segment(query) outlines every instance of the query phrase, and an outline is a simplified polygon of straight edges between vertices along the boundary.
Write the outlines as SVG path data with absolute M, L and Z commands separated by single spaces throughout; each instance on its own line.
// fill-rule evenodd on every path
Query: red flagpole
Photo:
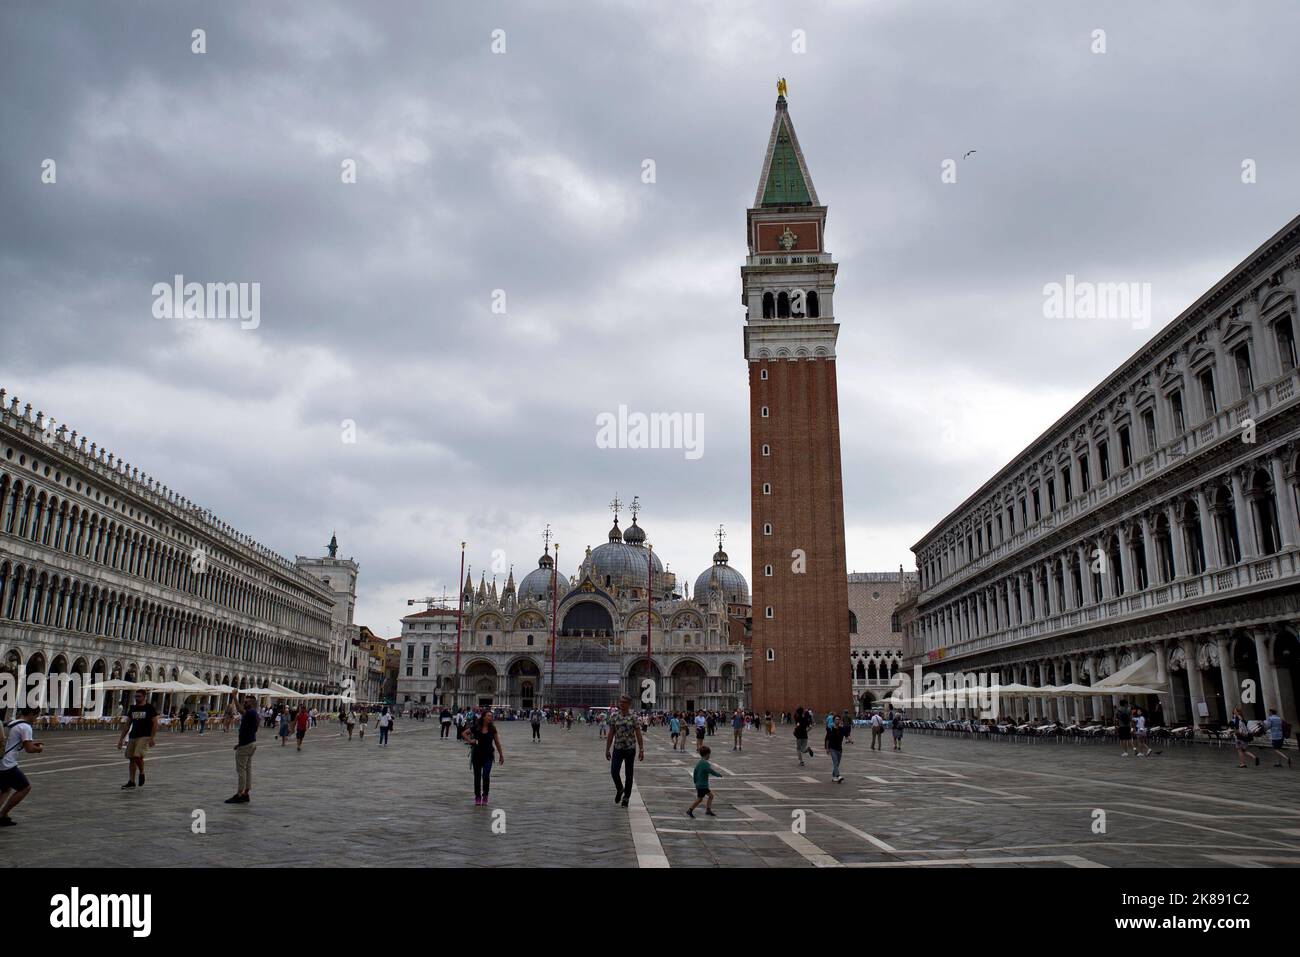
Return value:
M 458 604 L 455 667 L 456 674 L 455 681 L 455 706 L 459 710 L 460 659 L 463 609 L 464 601 L 464 568 L 466 543 L 462 540 L 461 547 L 460 576 L 458 580 L 458 588 L 460 595 Z
M 557 583 L 558 575 L 558 553 L 559 547 L 557 542 L 555 547 L 552 584 L 553 607 L 552 611 L 550 651 L 550 688 L 551 694 L 547 696 L 551 701 L 551 706 L 554 707 L 554 700 L 550 697 L 554 694 L 555 680 L 556 632 L 556 623 L 558 599 Z
M 653 546 L 647 542 L 648 562 L 647 616 L 647 629 L 646 678 L 651 677 L 652 659 L 651 651 L 652 647 L 652 631 L 653 575 Z

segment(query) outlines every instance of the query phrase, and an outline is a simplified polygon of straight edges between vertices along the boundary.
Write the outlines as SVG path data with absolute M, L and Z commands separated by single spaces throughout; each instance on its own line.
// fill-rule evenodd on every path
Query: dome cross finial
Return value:
M 639 501 L 639 496 L 634 496 L 630 509 L 632 515 L 633 523 L 635 524 L 638 514 L 641 508 Z
M 616 492 L 614 497 L 608 506 L 614 515 L 615 523 L 617 524 L 619 513 L 623 505 Z
M 725 530 L 723 525 L 719 524 L 716 534 L 718 541 L 719 551 L 723 551 L 723 547 L 725 536 Z

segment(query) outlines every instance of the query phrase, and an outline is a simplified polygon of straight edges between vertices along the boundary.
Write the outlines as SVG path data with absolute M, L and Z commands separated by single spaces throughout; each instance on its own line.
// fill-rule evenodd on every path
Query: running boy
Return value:
M 693 777 L 698 797 L 686 812 L 689 817 L 694 818 L 694 811 L 701 803 L 705 803 L 705 813 L 709 816 L 715 816 L 711 809 L 713 798 L 713 794 L 709 787 L 709 776 L 723 776 L 710 763 L 708 759 L 712 750 L 706 745 L 702 745 L 699 749 L 700 758 L 693 771 Z

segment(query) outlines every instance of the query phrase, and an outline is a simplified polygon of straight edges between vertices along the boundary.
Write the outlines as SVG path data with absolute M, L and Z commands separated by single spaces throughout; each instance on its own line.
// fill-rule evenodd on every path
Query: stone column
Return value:
M 1117 528 L 1117 537 L 1119 544 L 1120 570 L 1120 578 L 1125 595 L 1136 591 L 1135 577 L 1132 566 L 1133 562 L 1130 554 L 1129 535 L 1126 527 L 1121 526 Z
M 1300 520 L 1296 513 L 1295 502 L 1290 486 L 1285 477 L 1285 468 L 1281 457 L 1275 455 L 1270 458 L 1270 469 L 1273 481 L 1279 519 L 1281 543 L 1284 549 L 1295 548 L 1300 542 Z
M 1083 605 L 1094 604 L 1096 600 L 1093 594 L 1093 585 L 1090 564 L 1090 556 L 1083 545 L 1078 545 L 1076 549 L 1083 595 Z
M 1231 474 L 1231 481 L 1238 536 L 1242 551 L 1243 560 L 1252 560 L 1259 556 L 1258 545 L 1256 541 L 1253 518 L 1250 507 L 1245 499 L 1242 485 L 1241 474 L 1235 470 Z
M 1107 716 L 1111 715 L 1117 703 L 1118 696 L 1114 695 L 1103 697 L 1102 702 L 1103 709 Z M 1113 676 L 1118 669 L 1117 658 L 1114 651 L 1106 652 L 1105 659 L 1110 674 Z
M 1206 571 L 1215 571 L 1222 567 L 1223 561 L 1220 553 L 1217 532 L 1203 488 L 1197 488 L 1196 497 L 1203 545 L 1206 558 Z
M 1104 537 L 1100 537 L 1094 541 L 1094 557 L 1100 552 L 1101 560 L 1100 564 L 1101 572 L 1101 594 L 1099 600 L 1108 601 L 1114 597 L 1109 566 L 1110 559 L 1106 549 Z M 1089 569 L 1091 573 L 1091 563 Z
M 1059 695 L 1056 700 L 1057 719 L 1063 724 L 1069 724 L 1069 719 L 1068 698 Z M 1055 662 L 1056 678 L 1056 685 L 1062 685 L 1066 683 L 1064 665 L 1066 660 L 1062 657 L 1058 657 Z
M 1153 587 L 1161 582 L 1157 573 L 1156 555 L 1157 551 L 1152 533 L 1148 515 L 1144 514 L 1140 518 L 1140 523 L 1144 552 L 1144 564 L 1148 587 Z
M 1187 669 L 1192 712 L 1188 722 L 1194 726 L 1198 726 L 1207 719 L 1201 716 L 1198 705 L 1203 703 L 1209 708 L 1199 667 L 1197 643 L 1192 638 L 1183 638 L 1180 643 L 1183 650 Z
M 1050 560 L 1043 565 L 1043 570 L 1047 587 L 1047 612 L 1049 616 L 1054 616 L 1060 613 L 1061 605 L 1054 574 L 1054 560 Z
M 1174 558 L 1174 579 L 1187 575 L 1189 567 L 1185 556 L 1184 545 L 1184 533 L 1181 521 L 1174 504 L 1167 504 L 1165 507 L 1170 529 L 1171 544 Z
M 1041 717 L 1043 713 L 1043 698 L 1039 695 L 1035 695 L 1029 699 L 1031 717 L 1037 719 Z M 1044 677 L 1044 670 L 1042 660 L 1033 663 L 1033 665 L 1036 670 L 1037 679 L 1034 683 L 1036 687 L 1040 687 L 1045 684 Z
M 1219 663 L 1224 691 L 1224 702 L 1227 713 L 1230 717 L 1233 709 L 1241 704 L 1239 678 L 1232 662 L 1231 646 L 1226 633 L 1217 633 L 1214 638 L 1219 654 Z
M 1277 671 L 1272 658 L 1274 636 L 1266 629 L 1252 629 L 1252 633 L 1260 675 L 1261 687 L 1258 691 L 1263 703 L 1266 717 L 1269 709 L 1275 709 L 1281 714 L 1281 698 Z
M 1089 685 L 1095 685 L 1099 679 L 1098 668 L 1098 662 L 1096 656 L 1088 656 L 1085 661 L 1089 675 Z M 1091 713 L 1091 717 L 1096 720 L 1101 720 L 1103 713 L 1102 704 L 1102 700 L 1099 695 L 1095 695 L 1089 698 Z

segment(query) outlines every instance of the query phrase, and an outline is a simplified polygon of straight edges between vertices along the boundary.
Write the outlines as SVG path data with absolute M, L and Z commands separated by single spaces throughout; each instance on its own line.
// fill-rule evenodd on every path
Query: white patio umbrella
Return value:
M 109 679 L 92 683 L 85 686 L 85 690 L 103 690 L 107 691 L 130 690 L 137 689 L 145 690 L 148 686 L 144 684 L 117 679 Z

